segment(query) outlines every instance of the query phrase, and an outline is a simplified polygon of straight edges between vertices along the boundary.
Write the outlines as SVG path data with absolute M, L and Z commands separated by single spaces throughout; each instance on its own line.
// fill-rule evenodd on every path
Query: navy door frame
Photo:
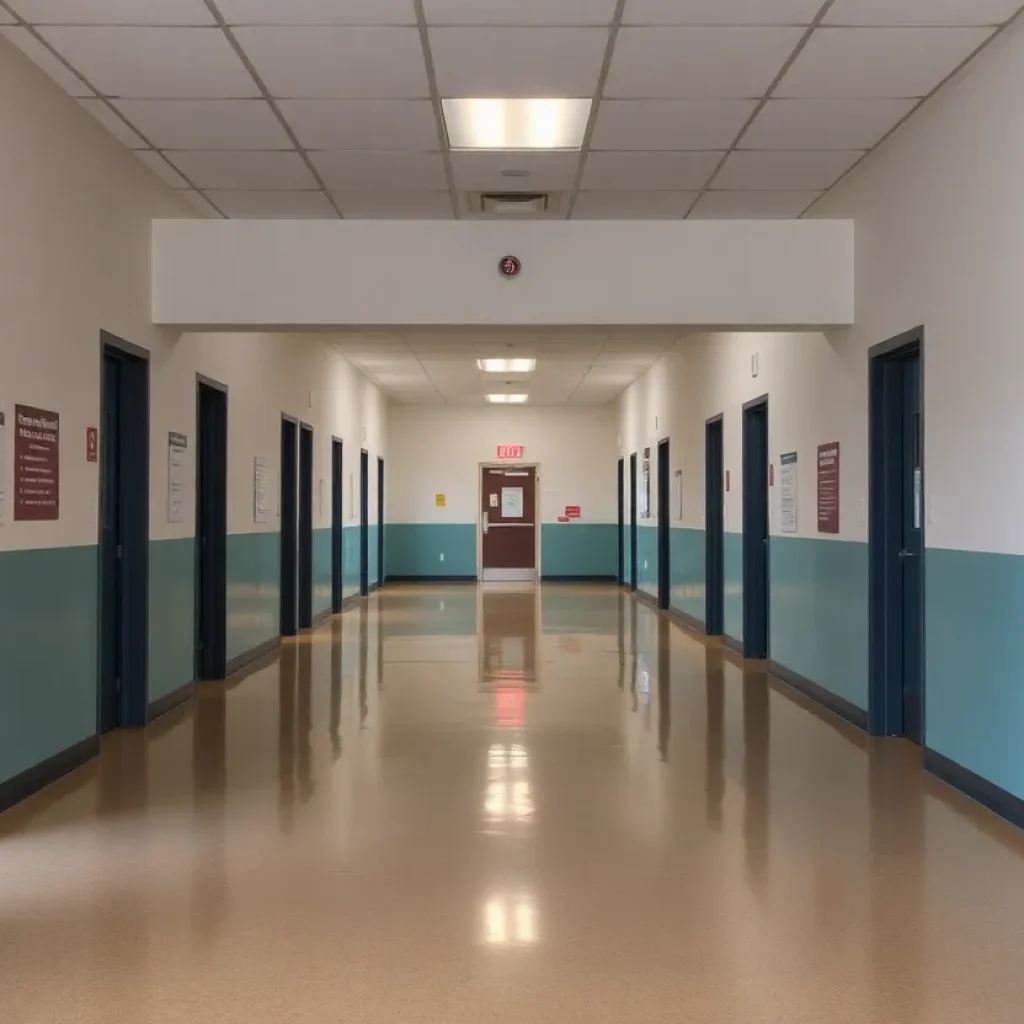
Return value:
M 624 495 L 625 473 L 625 460 L 621 457 L 617 463 L 617 582 L 620 587 L 624 585 L 625 566 L 624 543 Z
M 369 593 L 369 581 L 368 577 L 369 561 L 369 542 L 368 537 L 369 515 L 369 455 L 366 449 L 361 449 L 360 454 L 360 595 L 366 597 Z
M 280 511 L 281 526 L 280 539 L 280 632 L 282 636 L 294 636 L 298 632 L 297 585 L 298 551 L 297 451 L 298 447 L 298 419 L 282 414 L 281 428 Z
M 331 520 L 332 542 L 332 610 L 334 614 L 341 613 L 343 601 L 343 461 L 343 442 L 340 438 L 332 437 L 332 505 Z
M 919 735 L 907 737 L 926 747 L 925 579 L 926 521 L 924 510 L 924 327 L 914 328 L 869 349 L 869 687 L 868 732 L 878 736 L 906 736 L 904 717 L 906 681 L 906 630 L 915 631 Z M 919 409 L 918 456 L 921 473 L 919 500 L 919 526 L 914 549 L 904 544 L 907 503 L 914 501 L 912 488 L 908 491 L 905 469 L 904 435 L 907 363 L 916 363 Z M 910 595 L 905 594 L 905 557 L 915 559 L 916 583 Z M 904 623 L 908 611 L 914 621 Z
M 377 462 L 377 524 L 378 528 L 377 543 L 377 554 L 378 572 L 377 576 L 378 586 L 383 585 L 385 578 L 384 553 L 384 499 L 385 477 L 385 465 L 383 457 L 378 457 Z
M 98 654 L 97 731 L 101 733 L 117 727 L 141 727 L 148 719 L 148 624 L 150 436 L 149 352 L 111 334 L 100 331 L 100 407 L 105 420 L 113 411 L 107 404 L 113 400 L 117 405 L 113 436 L 101 427 L 100 438 L 99 579 Z M 109 395 L 108 373 L 117 373 L 117 396 Z M 116 466 L 116 480 L 107 476 Z
M 629 587 L 631 591 L 637 591 L 637 513 L 638 500 L 637 489 L 637 453 L 633 452 L 629 457 L 630 495 L 629 501 L 630 513 L 629 535 L 630 541 L 630 570 Z
M 742 495 L 743 523 L 743 653 L 746 658 L 761 659 L 768 657 L 770 632 L 769 621 L 770 567 L 769 544 L 769 471 L 768 396 L 764 395 L 743 404 L 743 491 Z
M 658 608 L 667 610 L 670 606 L 671 588 L 671 565 L 670 554 L 671 532 L 671 468 L 670 439 L 666 438 L 658 442 L 657 451 L 658 493 L 658 517 L 657 532 L 658 554 Z
M 724 632 L 724 419 L 720 414 L 706 420 L 705 431 L 705 631 L 709 636 L 721 636 Z
M 226 589 L 228 414 L 228 390 L 225 385 L 197 374 L 196 387 L 195 630 L 195 679 L 200 680 L 223 679 L 226 673 Z
M 314 504 L 314 439 L 313 426 L 300 422 L 299 431 L 299 486 L 298 509 L 298 624 L 300 629 L 310 629 L 313 624 L 313 526 Z

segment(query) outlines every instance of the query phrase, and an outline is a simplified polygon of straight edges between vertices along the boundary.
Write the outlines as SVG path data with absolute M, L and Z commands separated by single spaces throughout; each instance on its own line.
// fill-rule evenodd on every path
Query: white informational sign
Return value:
M 503 518 L 524 518 L 524 489 L 520 487 L 503 487 L 501 494 L 501 509 Z
M 675 498 L 676 520 L 681 522 L 684 518 L 683 509 L 683 475 L 681 470 L 676 470 L 674 475 L 675 487 Z
M 781 455 L 780 460 L 781 520 L 781 533 L 786 534 L 796 534 L 798 530 L 798 494 L 797 477 L 798 455 L 795 451 Z
M 270 515 L 268 501 L 269 479 L 269 472 L 268 459 L 263 456 L 254 456 L 254 465 L 253 487 L 254 491 L 254 523 L 268 523 Z
M 188 480 L 187 452 L 188 440 L 186 435 L 174 432 L 168 432 L 168 507 L 167 514 L 169 523 L 183 523 L 185 519 L 185 497 L 187 492 Z
M 7 439 L 5 412 L 0 411 L 0 526 L 6 522 L 6 488 L 7 472 L 6 463 Z

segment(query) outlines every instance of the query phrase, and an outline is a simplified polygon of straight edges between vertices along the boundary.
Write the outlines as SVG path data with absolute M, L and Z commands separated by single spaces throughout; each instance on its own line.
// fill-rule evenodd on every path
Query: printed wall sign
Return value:
M 86 431 L 86 459 L 88 463 L 98 463 L 98 429 L 94 427 L 88 427 Z
M 818 447 L 817 488 L 817 508 L 818 532 L 828 534 L 840 534 L 840 442 L 834 442 Z
M 15 407 L 14 482 L 14 519 L 21 521 L 43 521 L 59 519 L 59 413 L 18 405 Z

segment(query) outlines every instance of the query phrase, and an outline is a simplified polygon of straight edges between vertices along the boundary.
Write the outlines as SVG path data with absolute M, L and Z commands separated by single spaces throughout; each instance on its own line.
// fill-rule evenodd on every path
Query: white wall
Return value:
M 1024 124 L 1020 112 L 1021 83 L 1024 79 L 1024 22 L 1018 21 L 815 210 L 814 217 L 854 217 L 857 230 L 857 325 L 834 336 L 836 343 L 861 352 L 860 372 L 864 372 L 868 347 L 922 324 L 926 329 L 924 356 L 927 502 L 935 508 L 928 522 L 928 546 L 1024 554 L 1024 531 L 1020 527 L 1024 477 L 1018 470 L 1024 414 L 1019 398 L 1024 359 L 1021 331 L 1024 314 L 1021 261 L 1024 219 L 1020 169 L 1024 164 Z
M 830 325 L 851 323 L 853 311 L 853 232 L 846 222 L 539 222 L 529 223 L 199 221 L 156 223 L 154 231 L 153 319 L 158 323 L 251 326 L 292 324 L 309 326 L 422 324 L 533 325 L 627 324 L 668 325 Z M 516 280 L 502 279 L 496 266 L 509 253 L 521 258 L 524 270 Z
M 846 338 L 831 339 L 818 332 L 799 333 L 721 333 L 701 335 L 680 342 L 627 391 L 620 401 L 620 452 L 624 455 L 651 447 L 653 467 L 657 441 L 671 437 L 672 471 L 683 471 L 683 516 L 679 519 L 673 494 L 672 525 L 704 529 L 704 457 L 705 421 L 723 414 L 724 468 L 730 472 L 731 486 L 725 497 L 726 531 L 742 531 L 742 407 L 750 400 L 769 394 L 769 450 L 777 484 L 771 491 L 771 533 L 780 533 L 779 456 L 785 452 L 798 452 L 799 536 L 867 541 L 866 507 L 867 487 L 866 443 L 867 375 L 863 356 Z M 816 533 L 816 459 L 818 446 L 836 441 L 841 445 L 840 533 L 837 538 Z M 650 525 L 657 521 L 657 477 L 652 468 Z M 757 376 L 753 375 L 752 358 L 756 356 Z
M 192 209 L 6 41 L 0 39 L 0 408 L 7 414 L 7 518 L 0 530 L 0 551 L 96 543 L 99 465 L 85 462 L 85 428 L 99 425 L 101 328 L 151 352 L 151 535 L 157 539 L 192 536 L 195 527 L 191 503 L 181 524 L 167 523 L 167 431 L 186 432 L 194 460 L 196 373 L 201 373 L 229 385 L 229 531 L 277 529 L 276 521 L 259 528 L 252 523 L 252 456 L 268 455 L 274 474 L 279 460 L 279 422 L 283 410 L 316 427 L 315 477 L 329 480 L 330 435 L 346 440 L 346 483 L 353 472 L 358 487 L 358 448 L 365 445 L 373 455 L 384 453 L 384 413 L 381 395 L 321 336 L 185 334 L 152 326 L 150 315 L 151 217 L 194 217 Z M 16 402 L 60 413 L 61 515 L 57 522 L 13 523 L 13 415 Z M 330 486 L 324 508 L 316 505 L 317 526 L 330 523 Z M 346 492 L 346 519 L 352 504 Z
M 499 444 L 523 444 L 523 463 L 540 465 L 541 521 L 554 523 L 567 505 L 581 505 L 583 523 L 616 523 L 616 410 L 614 405 L 574 408 L 490 407 L 486 408 L 428 407 L 392 404 L 388 412 L 388 449 L 386 515 L 388 523 L 476 523 L 479 519 L 479 465 L 496 462 L 496 449 Z M 446 507 L 435 508 L 435 494 L 446 495 Z

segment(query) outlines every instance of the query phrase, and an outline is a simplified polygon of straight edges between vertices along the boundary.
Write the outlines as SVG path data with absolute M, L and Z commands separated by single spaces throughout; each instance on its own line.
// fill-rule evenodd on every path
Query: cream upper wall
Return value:
M 868 347 L 924 324 L 925 479 L 928 546 L 1024 554 L 1021 508 L 1024 503 L 1024 474 L 1018 470 L 1024 421 L 1019 392 L 1024 363 L 1021 251 L 1024 240 L 1024 197 L 1020 174 L 1024 163 L 1024 120 L 1021 116 L 1021 85 L 1024 80 L 1024 22 L 1017 21 L 813 212 L 813 217 L 853 216 L 857 232 L 857 326 L 831 335 L 837 344 L 860 352 L 858 372 L 865 376 Z
M 233 532 L 277 529 L 276 517 L 262 527 L 253 523 L 252 459 L 257 453 L 269 457 L 275 509 L 282 411 L 315 425 L 315 479 L 327 481 L 325 505 L 315 500 L 316 526 L 326 526 L 330 518 L 330 438 L 333 433 L 346 441 L 345 516 L 358 513 L 348 482 L 358 483 L 359 447 L 383 455 L 385 443 L 384 403 L 378 391 L 321 336 L 181 334 L 152 326 L 150 303 L 151 219 L 195 216 L 191 208 L 6 41 L 0 41 L 0 408 L 7 414 L 6 476 L 7 508 L 0 534 L 0 550 L 96 543 L 99 467 L 85 460 L 85 428 L 99 425 L 101 328 L 150 352 L 151 432 L 151 537 L 188 537 L 195 531 L 190 494 L 182 524 L 167 523 L 167 431 L 189 435 L 189 464 L 194 467 L 197 372 L 229 386 L 229 529 Z M 60 413 L 61 514 L 57 522 L 13 523 L 13 413 L 16 402 Z
M 638 474 L 644 446 L 652 449 L 651 525 L 657 522 L 656 443 L 670 437 L 672 471 L 683 470 L 682 518 L 672 496 L 672 525 L 698 529 L 705 528 L 704 486 L 705 424 L 711 417 L 723 416 L 724 468 L 730 472 L 731 486 L 725 497 L 725 529 L 731 532 L 742 531 L 742 411 L 744 403 L 769 394 L 769 452 L 776 471 L 776 485 L 770 493 L 771 533 L 780 533 L 781 500 L 778 471 L 781 453 L 798 452 L 798 536 L 817 536 L 816 505 L 816 459 L 818 446 L 837 441 L 841 444 L 840 535 L 826 539 L 866 540 L 866 374 L 859 373 L 860 358 L 852 346 L 835 343 L 818 332 L 799 333 L 724 333 L 704 335 L 682 341 L 626 392 L 620 403 L 621 453 L 638 452 Z M 757 376 L 752 374 L 756 355 Z
M 386 520 L 392 523 L 473 523 L 479 520 L 479 468 L 482 463 L 495 463 L 499 444 L 523 444 L 523 463 L 540 466 L 541 520 L 554 523 L 567 505 L 581 505 L 583 523 L 614 523 L 616 519 L 616 410 L 614 405 L 573 408 L 516 407 L 498 408 L 423 407 L 393 404 L 388 409 L 388 445 Z M 436 508 L 435 494 L 445 493 L 446 507 Z

